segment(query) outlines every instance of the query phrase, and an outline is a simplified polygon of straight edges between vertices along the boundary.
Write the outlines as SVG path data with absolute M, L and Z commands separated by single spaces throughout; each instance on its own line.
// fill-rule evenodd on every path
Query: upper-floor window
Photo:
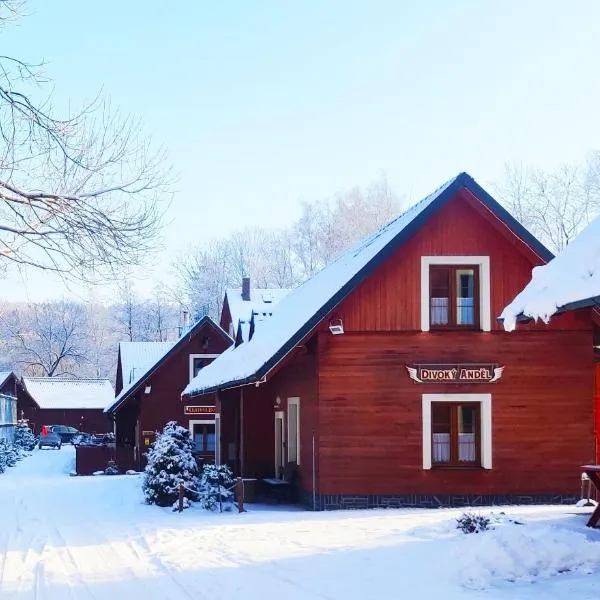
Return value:
M 473 330 L 487 332 L 491 331 L 491 303 L 490 258 L 486 256 L 421 256 L 421 331 L 452 329 L 453 330 Z
M 215 358 L 219 356 L 218 354 L 189 354 L 189 375 L 190 381 L 197 376 L 200 371 L 207 365 L 212 362 Z
M 474 265 L 461 266 L 447 265 L 431 265 L 429 272 L 430 283 L 429 289 L 430 328 L 456 327 L 461 328 L 479 328 L 479 267 Z

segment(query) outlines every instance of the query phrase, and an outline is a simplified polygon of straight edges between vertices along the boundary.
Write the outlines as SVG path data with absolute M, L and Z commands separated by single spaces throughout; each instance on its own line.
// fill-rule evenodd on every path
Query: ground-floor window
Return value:
M 492 465 L 492 407 L 490 394 L 423 394 L 423 468 L 428 469 L 439 467 L 453 468 L 478 467 L 490 469 Z
M 432 464 L 436 466 L 481 466 L 480 451 L 481 412 L 479 403 L 457 403 L 434 402 L 431 409 L 432 425 Z
M 191 426 L 192 439 L 195 447 L 195 451 L 203 453 L 215 453 L 216 445 L 216 433 L 215 422 L 209 423 L 192 423 Z

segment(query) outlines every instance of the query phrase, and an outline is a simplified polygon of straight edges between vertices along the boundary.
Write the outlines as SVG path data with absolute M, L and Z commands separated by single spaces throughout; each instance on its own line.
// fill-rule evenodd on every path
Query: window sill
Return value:
M 463 331 L 478 332 L 482 332 L 483 330 L 482 328 L 473 326 L 430 326 L 429 332 L 452 332 Z
M 485 469 L 480 465 L 444 465 L 432 464 L 431 469 L 428 470 L 443 471 L 484 471 L 488 469 Z

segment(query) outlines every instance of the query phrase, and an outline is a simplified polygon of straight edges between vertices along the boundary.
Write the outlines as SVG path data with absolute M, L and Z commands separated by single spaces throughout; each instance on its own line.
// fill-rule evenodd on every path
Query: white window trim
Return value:
M 478 402 L 481 406 L 481 466 L 485 469 L 492 469 L 492 394 L 422 394 L 422 417 L 423 429 L 422 433 L 423 455 L 423 469 L 428 470 L 432 468 L 432 453 L 431 430 L 432 426 L 431 415 L 431 406 L 433 402 Z
M 216 423 L 215 419 L 210 420 L 208 419 L 204 419 L 200 420 L 191 420 L 188 422 L 189 432 L 193 444 L 193 426 L 197 424 L 211 424 L 215 425 L 215 435 L 216 433 Z M 216 455 L 216 443 L 217 445 L 216 434 L 215 436 L 215 457 Z
M 490 279 L 490 256 L 421 256 L 421 329 L 424 333 L 430 330 L 430 308 L 429 304 L 430 300 L 430 279 L 429 274 L 431 265 L 475 265 L 479 267 L 479 293 L 480 303 L 479 310 L 481 330 L 487 332 L 491 331 L 491 302 Z
M 220 355 L 218 354 L 190 354 L 189 357 L 189 380 L 190 382 L 193 378 L 193 371 L 194 359 L 197 358 L 216 358 Z
M 290 449 L 289 442 L 291 438 L 290 434 L 289 409 L 290 405 L 296 405 L 297 409 L 297 417 L 296 422 L 297 426 L 296 431 L 296 456 L 297 458 L 296 463 L 299 467 L 300 463 L 300 397 L 291 397 L 287 399 L 287 408 L 288 406 L 287 415 L 287 459 L 290 463 Z
M 215 416 L 215 463 L 217 466 L 221 464 L 221 417 L 220 413 L 216 413 Z

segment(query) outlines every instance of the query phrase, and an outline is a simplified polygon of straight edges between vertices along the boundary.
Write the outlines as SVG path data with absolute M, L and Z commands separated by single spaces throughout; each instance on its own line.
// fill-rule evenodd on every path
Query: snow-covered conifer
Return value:
M 35 437 L 32 431 L 28 426 L 20 424 L 16 427 L 14 437 L 14 444 L 18 449 L 26 451 L 32 451 L 35 447 L 36 443 L 35 441 Z
M 233 473 L 227 465 L 221 465 L 207 464 L 203 468 L 200 480 L 200 501 L 204 509 L 215 511 L 217 507 L 222 507 L 223 502 L 229 502 L 233 497 L 232 489 L 234 482 Z
M 196 462 L 192 454 L 193 444 L 188 430 L 178 425 L 174 420 L 166 424 L 162 432 L 158 434 L 156 440 L 147 455 L 148 461 L 145 471 L 143 486 L 144 495 L 147 503 L 162 506 L 171 506 L 178 497 L 180 484 L 184 484 L 184 496 L 192 500 L 195 499 L 198 482 L 198 470 Z

